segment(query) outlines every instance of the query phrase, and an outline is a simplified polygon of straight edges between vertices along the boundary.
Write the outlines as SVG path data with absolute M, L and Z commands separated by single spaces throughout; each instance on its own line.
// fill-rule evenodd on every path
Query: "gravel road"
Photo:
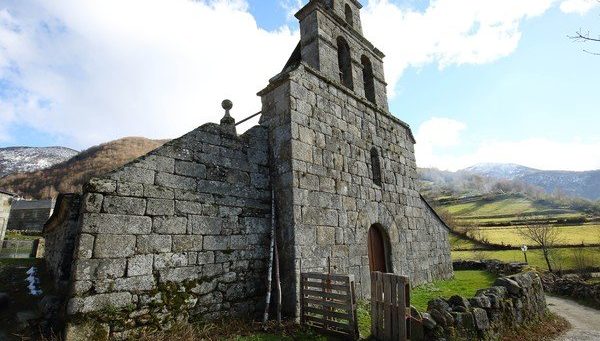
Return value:
M 584 306 L 571 300 L 548 296 L 546 298 L 549 310 L 563 317 L 570 322 L 573 328 L 556 340 L 560 341 L 600 341 L 600 311 L 595 309 Z

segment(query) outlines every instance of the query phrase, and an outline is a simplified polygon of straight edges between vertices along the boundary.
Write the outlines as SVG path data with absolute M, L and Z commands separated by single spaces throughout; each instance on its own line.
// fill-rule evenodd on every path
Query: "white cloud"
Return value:
M 14 0 L 0 8 L 0 81 L 10 85 L 10 95 L 0 95 L 0 128 L 15 122 L 23 123 L 40 130 L 65 137 L 72 146 L 84 146 L 128 135 L 138 135 L 156 138 L 176 137 L 205 122 L 217 122 L 222 117 L 221 100 L 229 97 L 234 103 L 233 116 L 239 120 L 260 110 L 260 100 L 255 94 L 282 68 L 298 39 L 297 33 L 284 28 L 272 33 L 259 28 L 245 1 L 237 0 L 196 1 L 182 0 L 119 0 L 85 1 L 73 0 L 29 2 Z M 7 134 L 0 129 L 1 138 Z
M 560 5 L 560 9 L 565 13 L 576 13 L 581 15 L 585 14 L 595 7 L 600 6 L 600 2 L 597 0 L 564 0 Z
M 557 0 L 431 0 L 429 7 L 423 12 L 401 7 L 388 0 L 371 0 L 363 12 L 363 26 L 366 36 L 374 42 L 386 55 L 386 76 L 390 86 L 390 94 L 394 96 L 394 87 L 405 69 L 410 66 L 419 67 L 429 63 L 436 63 L 442 68 L 451 65 L 488 63 L 509 55 L 517 48 L 521 35 L 519 25 L 524 19 L 539 16 L 546 12 Z
M 460 143 L 461 132 L 465 131 L 466 125 L 458 121 L 440 118 L 433 118 L 423 123 L 419 128 L 416 136 L 417 142 L 415 147 L 417 162 L 420 167 L 435 167 L 441 169 L 453 171 L 471 166 L 478 163 L 515 163 L 539 169 L 552 170 L 567 170 L 578 171 L 600 169 L 600 140 L 594 140 L 588 141 L 576 138 L 565 142 L 554 141 L 546 138 L 534 138 L 512 141 L 505 141 L 489 140 L 483 141 L 472 150 L 468 150 L 465 145 Z M 447 138 L 447 142 L 442 141 Z

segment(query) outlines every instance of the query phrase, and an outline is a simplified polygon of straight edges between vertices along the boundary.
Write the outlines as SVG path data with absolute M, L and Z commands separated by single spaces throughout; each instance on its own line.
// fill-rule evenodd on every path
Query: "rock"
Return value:
M 490 298 L 484 295 L 480 295 L 469 299 L 469 303 L 474 307 L 481 308 L 491 308 L 491 303 Z
M 422 316 L 422 322 L 424 327 L 428 329 L 434 329 L 437 325 L 436 321 L 435 321 L 429 313 L 423 313 Z
M 522 289 L 520 285 L 514 280 L 507 277 L 502 277 L 497 279 L 494 283 L 495 286 L 502 286 L 506 288 L 508 292 L 512 295 L 521 295 L 522 293 Z
M 454 318 L 455 324 L 455 325 L 460 328 L 466 330 L 472 330 L 474 326 L 473 316 L 471 313 L 453 312 L 451 313 Z
M 455 308 L 458 307 L 462 307 L 466 309 L 467 311 L 470 307 L 470 304 L 468 300 L 462 296 L 454 295 L 448 301 L 449 304 Z
M 436 298 L 428 302 L 428 310 L 437 310 L 441 312 L 448 312 L 452 310 L 449 304 L 444 300 L 440 298 Z
M 480 308 L 473 308 L 473 312 L 472 313 L 475 324 L 478 330 L 483 330 L 488 329 L 490 325 L 489 320 L 487 314 L 485 310 Z

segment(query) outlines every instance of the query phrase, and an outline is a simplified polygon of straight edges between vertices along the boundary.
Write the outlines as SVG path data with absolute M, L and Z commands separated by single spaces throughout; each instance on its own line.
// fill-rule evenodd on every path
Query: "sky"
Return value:
M 218 122 L 224 113 L 219 104 L 227 97 L 234 102 L 232 114 L 238 121 L 260 110 L 260 98 L 255 96 L 284 65 L 299 39 L 298 24 L 293 15 L 308 0 L 0 0 L 0 146 L 67 146 L 78 150 L 121 137 L 175 138 L 206 122 Z M 600 51 L 600 45 L 577 43 L 567 37 L 579 30 L 600 36 L 600 2 L 593 0 L 361 0 L 364 36 L 387 55 L 384 61 L 391 113 L 411 125 L 415 136 L 418 166 L 454 170 L 485 162 L 516 163 L 541 169 L 583 170 L 600 169 L 600 57 L 583 51 Z M 242 131 L 257 122 L 253 121 L 243 126 Z

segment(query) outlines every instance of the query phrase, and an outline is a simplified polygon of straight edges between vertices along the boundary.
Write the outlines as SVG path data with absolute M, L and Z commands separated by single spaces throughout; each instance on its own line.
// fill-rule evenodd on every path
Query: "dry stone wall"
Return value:
M 271 210 L 266 128 L 255 127 L 238 137 L 235 133 L 216 124 L 207 124 L 178 139 L 171 141 L 147 155 L 101 178 L 94 179 L 84 188 L 80 230 L 74 254 L 72 295 L 68 304 L 68 313 L 73 321 L 79 321 L 81 315 L 100 324 L 100 330 L 117 338 L 123 338 L 145 328 L 167 328 L 175 321 L 212 319 L 222 316 L 252 316 L 261 306 L 260 297 L 264 297 L 264 288 Z M 76 339 L 77 333 L 87 328 L 69 328 L 70 337 Z
M 280 160 L 279 181 L 292 186 L 285 193 L 275 192 L 286 198 L 292 197 L 292 202 L 277 209 L 286 220 L 278 219 L 281 237 L 288 245 L 286 251 L 288 258 L 286 269 L 293 269 L 284 281 L 289 307 L 296 307 L 298 287 L 299 271 L 328 271 L 355 274 L 358 296 L 368 299 L 370 292 L 370 274 L 367 246 L 368 229 L 374 224 L 380 224 L 385 231 L 389 245 L 387 252 L 392 272 L 409 276 L 415 285 L 433 280 L 452 276 L 447 229 L 417 192 L 415 182 L 417 175 L 413 147 L 414 141 L 407 126 L 381 109 L 375 107 L 302 62 L 295 71 L 276 79 L 263 92 L 263 123 L 274 131 L 274 157 Z M 382 170 L 382 186 L 376 185 L 373 180 L 370 152 L 373 147 L 378 151 Z
M 538 274 L 534 272 L 526 272 L 510 276 L 498 278 L 493 287 L 484 289 L 478 290 L 475 297 L 469 298 L 454 296 L 447 300 L 437 299 L 430 301 L 428 305 L 428 312 L 422 315 L 426 340 L 497 340 L 502 332 L 522 325 L 540 320 L 546 314 L 546 302 L 541 280 Z

